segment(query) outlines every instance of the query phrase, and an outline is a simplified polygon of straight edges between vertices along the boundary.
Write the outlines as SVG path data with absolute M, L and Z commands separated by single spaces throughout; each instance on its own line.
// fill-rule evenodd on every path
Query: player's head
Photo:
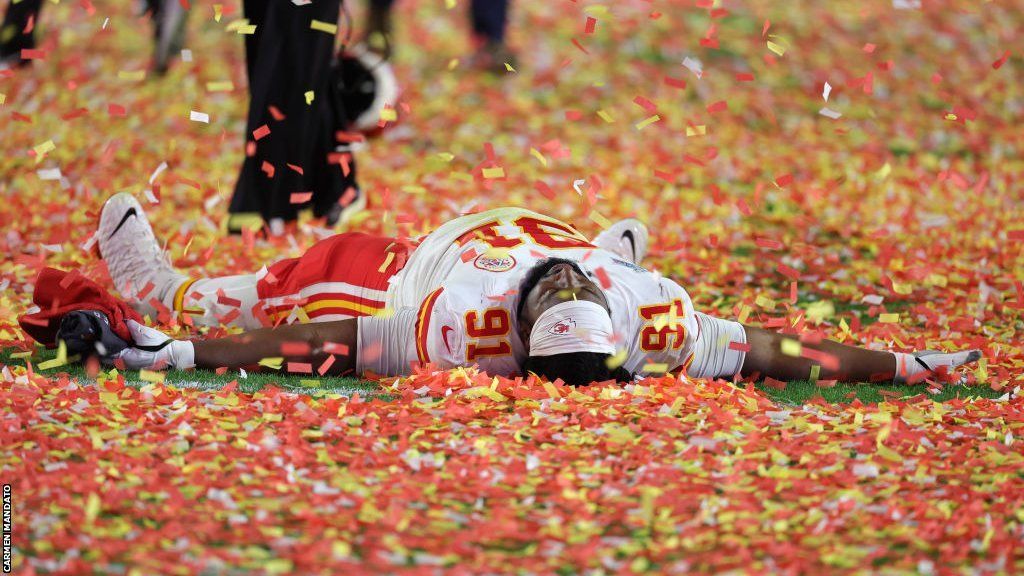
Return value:
M 608 302 L 604 292 L 575 261 L 551 257 L 530 269 L 520 287 L 520 296 L 517 311 L 520 338 L 529 345 L 529 356 L 524 367 L 524 372 L 532 372 L 552 380 L 560 378 L 568 384 L 575 385 L 607 380 L 629 381 L 633 377 L 623 368 L 612 369 L 608 367 L 608 360 L 615 351 L 611 343 L 612 327 Z

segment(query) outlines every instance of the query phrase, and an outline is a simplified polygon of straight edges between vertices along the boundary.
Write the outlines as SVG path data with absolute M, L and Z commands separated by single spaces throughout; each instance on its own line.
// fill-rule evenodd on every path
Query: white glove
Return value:
M 183 341 L 173 340 L 158 330 L 140 324 L 133 320 L 128 320 L 127 325 L 132 338 L 132 345 L 107 360 L 121 359 L 127 369 L 147 369 L 156 370 L 168 368 L 187 369 L 195 366 L 194 355 L 194 346 L 191 341 Z

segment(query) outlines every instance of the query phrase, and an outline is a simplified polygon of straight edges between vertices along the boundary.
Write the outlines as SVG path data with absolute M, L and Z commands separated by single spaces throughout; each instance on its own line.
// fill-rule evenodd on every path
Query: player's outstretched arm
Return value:
M 110 360 L 120 359 L 129 369 L 191 368 L 196 367 L 210 369 L 223 368 L 243 368 L 258 365 L 260 361 L 269 358 L 283 358 L 285 362 L 308 363 L 316 369 L 333 355 L 334 359 L 325 373 L 338 374 L 354 369 L 356 364 L 357 332 L 357 320 L 351 319 L 331 322 L 289 325 L 255 330 L 236 335 L 213 339 L 189 341 L 171 339 L 158 330 L 144 326 L 133 321 L 128 322 L 133 341 L 132 346 Z
M 338 374 L 356 369 L 357 322 L 354 318 L 332 322 L 299 324 L 259 329 L 231 336 L 194 342 L 196 367 L 214 369 L 219 367 L 236 368 L 255 365 L 265 358 L 281 357 L 287 362 L 308 363 L 314 368 L 321 366 L 332 354 L 335 358 L 325 373 Z
M 742 365 L 741 374 L 747 376 L 756 373 L 779 380 L 804 380 L 810 378 L 813 366 L 819 366 L 818 379 L 858 382 L 917 382 L 937 371 L 956 367 L 979 359 L 981 355 L 977 349 L 950 353 L 930 352 L 908 354 L 871 350 L 842 344 L 824 339 L 816 343 L 801 342 L 797 345 L 784 343 L 787 339 L 792 341 L 793 337 L 750 326 L 744 326 L 749 347 Z

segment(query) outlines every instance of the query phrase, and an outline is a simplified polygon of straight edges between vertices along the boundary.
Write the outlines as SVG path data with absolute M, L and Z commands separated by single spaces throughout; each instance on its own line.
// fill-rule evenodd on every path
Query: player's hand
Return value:
M 157 370 L 169 368 L 185 369 L 194 367 L 194 345 L 188 341 L 180 341 L 172 339 L 158 330 L 143 325 L 133 320 L 128 320 L 127 325 L 132 338 L 131 346 L 116 355 L 106 359 L 109 364 L 116 360 L 121 360 L 126 369 L 140 369 Z

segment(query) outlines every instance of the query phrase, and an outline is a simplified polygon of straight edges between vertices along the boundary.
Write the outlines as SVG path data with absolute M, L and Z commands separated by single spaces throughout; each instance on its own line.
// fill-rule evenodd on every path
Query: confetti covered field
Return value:
M 99 209 L 113 192 L 135 192 L 177 265 L 196 275 L 254 271 L 267 262 L 299 253 L 329 231 L 308 215 L 282 239 L 224 235 L 226 210 L 243 153 L 247 98 L 240 4 L 192 0 L 185 56 L 163 78 L 148 71 L 152 29 L 127 1 L 46 2 L 31 66 L 0 72 L 0 474 L 11 487 L 14 572 L 26 574 L 452 573 L 601 574 L 715 572 L 811 574 L 856 572 L 1009 574 L 1024 572 L 1024 93 L 1024 2 L 807 2 L 518 0 L 509 32 L 519 59 L 499 78 L 470 70 L 466 0 L 405 0 L 397 7 L 396 69 L 404 90 L 396 124 L 356 155 L 369 206 L 347 228 L 414 237 L 465 211 L 518 204 L 571 221 L 589 235 L 618 218 L 638 216 L 652 227 L 652 251 L 645 264 L 687 287 L 697 309 L 728 318 L 880 349 L 983 349 L 983 360 L 958 374 L 908 387 L 824 382 L 760 383 L 651 378 L 626 386 L 570 387 L 531 380 L 491 379 L 468 368 L 376 382 L 264 374 L 87 372 L 28 341 L 15 322 L 31 305 L 34 277 L 43 266 L 74 269 L 110 288 L 107 270 L 91 248 Z M 349 2 L 356 23 L 364 6 Z

